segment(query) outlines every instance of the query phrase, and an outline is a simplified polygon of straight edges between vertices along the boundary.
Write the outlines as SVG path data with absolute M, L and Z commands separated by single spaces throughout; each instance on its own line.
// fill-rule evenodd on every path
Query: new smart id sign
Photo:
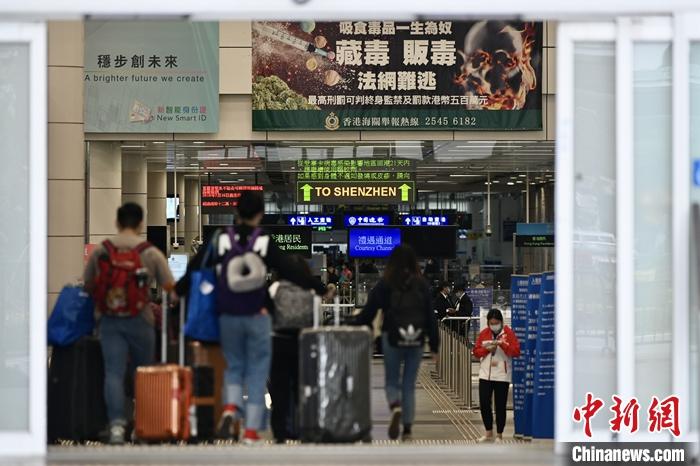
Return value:
M 348 253 L 350 257 L 357 258 L 381 258 L 388 257 L 394 248 L 401 243 L 401 232 L 399 228 L 354 228 L 349 230 L 349 248 Z

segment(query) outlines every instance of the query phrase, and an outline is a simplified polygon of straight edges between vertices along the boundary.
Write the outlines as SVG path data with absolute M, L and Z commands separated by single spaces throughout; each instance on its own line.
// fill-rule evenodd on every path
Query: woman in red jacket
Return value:
M 478 440 L 482 443 L 494 441 L 493 430 L 493 416 L 491 408 L 492 397 L 495 392 L 495 404 L 497 435 L 495 440 L 497 443 L 502 441 L 502 435 L 506 421 L 506 406 L 512 371 L 512 358 L 520 356 L 520 346 L 516 336 L 510 327 L 504 325 L 501 311 L 494 308 L 489 311 L 487 315 L 488 328 L 481 330 L 472 354 L 480 359 L 479 384 L 479 394 L 481 414 L 486 431 L 485 435 Z

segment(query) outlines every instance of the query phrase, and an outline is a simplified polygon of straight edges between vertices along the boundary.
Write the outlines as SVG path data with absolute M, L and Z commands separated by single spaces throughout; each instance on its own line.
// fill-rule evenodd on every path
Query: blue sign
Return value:
M 390 216 L 386 215 L 345 215 L 344 219 L 344 223 L 346 227 L 354 227 L 377 226 L 387 226 L 391 224 Z
M 473 306 L 472 315 L 477 317 L 480 316 L 480 308 L 485 308 L 489 311 L 493 306 L 493 288 L 486 287 L 484 288 L 467 288 L 466 293 L 472 302 Z
M 532 427 L 534 415 L 533 410 L 534 379 L 536 351 L 538 310 L 540 305 L 540 293 L 542 278 L 541 274 L 531 274 L 529 277 L 527 307 L 527 335 L 525 340 L 521 341 L 521 352 L 526 362 L 526 368 L 524 381 L 525 391 L 524 418 L 523 435 L 526 437 L 532 437 Z
M 447 216 L 443 215 L 402 215 L 400 222 L 401 224 L 407 226 L 446 226 L 451 224 Z
M 693 159 L 693 178 L 694 186 L 698 187 L 699 185 L 700 187 L 700 161 L 699 159 L 695 159 L 694 161 Z
M 554 439 L 555 374 L 555 318 L 554 295 L 555 289 L 553 271 L 542 274 L 539 311 L 537 317 L 537 335 L 535 357 L 534 380 L 534 388 L 532 406 L 533 412 L 538 414 L 532 418 L 532 437 Z
M 521 345 L 521 356 L 512 360 L 513 405 L 514 411 L 514 428 L 516 436 L 524 436 L 525 383 L 525 376 L 527 363 L 525 356 L 525 342 L 527 341 L 528 303 L 528 276 L 523 276 L 513 275 L 511 282 L 511 327 Z
M 355 258 L 379 258 L 388 257 L 395 246 L 401 244 L 401 232 L 399 228 L 358 228 L 349 230 L 349 241 L 348 256 Z
M 554 225 L 551 223 L 517 223 L 516 228 L 516 234 L 519 236 L 541 236 L 554 235 Z
M 324 227 L 333 227 L 333 216 L 329 215 L 298 214 L 288 215 L 286 221 L 287 224 L 293 226 L 301 226 Z

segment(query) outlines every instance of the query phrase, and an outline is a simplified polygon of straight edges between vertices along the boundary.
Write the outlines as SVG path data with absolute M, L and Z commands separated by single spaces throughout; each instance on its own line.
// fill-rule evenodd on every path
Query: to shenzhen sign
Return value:
M 217 22 L 161 21 L 92 21 L 85 21 L 84 81 L 85 101 L 84 107 L 85 131 L 100 133 L 216 133 L 219 127 L 219 26 Z
M 515 21 L 473 21 L 419 20 L 408 22 L 384 21 L 299 22 L 252 22 L 253 84 L 253 130 L 261 130 L 538 130 L 542 128 L 542 61 L 543 23 Z
M 415 188 L 414 181 L 354 182 L 313 182 L 297 181 L 297 204 L 304 204 L 386 204 L 413 203 Z

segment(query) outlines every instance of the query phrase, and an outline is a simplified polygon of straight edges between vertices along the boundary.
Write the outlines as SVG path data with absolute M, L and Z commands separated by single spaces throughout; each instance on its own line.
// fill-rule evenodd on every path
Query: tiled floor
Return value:
M 474 442 L 483 432 L 479 413 L 466 411 L 442 390 L 430 376 L 433 366 L 425 360 L 416 393 L 417 408 L 413 443 L 402 443 L 388 440 L 387 429 L 389 412 L 384 396 L 383 366 L 380 359 L 373 363 L 372 385 L 373 443 L 364 445 L 274 445 L 270 443 L 253 448 L 236 445 L 180 445 L 111 447 L 102 445 L 80 446 L 50 446 L 47 461 L 34 461 L 0 460 L 0 465 L 141 465 L 201 465 L 205 464 L 256 465 L 405 465 L 414 464 L 418 465 L 511 464 L 555 464 L 552 442 L 517 442 L 512 439 L 512 415 L 509 411 L 508 426 L 505 435 L 506 442 L 501 445 L 482 445 Z

